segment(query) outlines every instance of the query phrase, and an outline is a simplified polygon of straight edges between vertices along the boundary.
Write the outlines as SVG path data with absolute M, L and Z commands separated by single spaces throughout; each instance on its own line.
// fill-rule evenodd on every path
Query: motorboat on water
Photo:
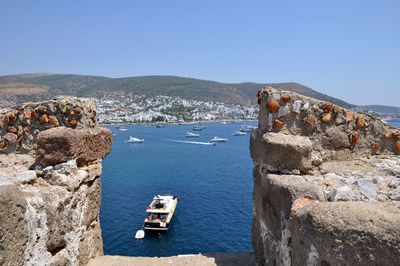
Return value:
M 246 126 L 242 126 L 239 131 L 242 132 L 251 132 L 252 131 L 252 127 Z
M 158 124 L 157 123 L 156 128 L 164 128 L 164 125 L 162 124 Z
M 185 135 L 185 137 L 199 137 L 200 135 L 201 134 L 190 133 L 192 132 L 187 132 Z
M 129 140 L 126 142 L 131 143 L 143 143 L 144 141 L 144 139 L 141 139 L 130 136 Z
M 245 132 L 237 131 L 232 134 L 235 136 L 240 136 L 247 135 L 247 133 Z
M 214 143 L 215 142 L 224 142 L 228 140 L 229 139 L 224 138 L 220 138 L 216 136 L 214 138 L 209 141 Z
M 172 219 L 178 200 L 177 196 L 167 195 L 156 195 L 153 199 L 150 205 L 146 207 L 146 211 L 147 215 L 144 221 L 144 230 L 153 230 L 164 231 L 168 230 L 169 225 Z
M 195 125 L 193 129 L 193 131 L 200 131 L 206 128 L 206 126 L 196 125 Z
M 120 131 L 127 131 L 129 129 L 125 128 L 119 128 Z

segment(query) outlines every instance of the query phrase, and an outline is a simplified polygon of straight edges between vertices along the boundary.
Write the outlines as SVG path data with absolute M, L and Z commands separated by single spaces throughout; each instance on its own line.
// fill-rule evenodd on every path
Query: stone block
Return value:
M 42 131 L 38 134 L 37 139 L 38 148 L 36 162 L 45 165 L 50 165 L 65 162 L 74 158 L 81 165 L 85 164 L 88 162 L 103 158 L 111 151 L 112 143 L 112 134 L 109 129 L 101 128 L 99 133 L 95 134 L 91 134 L 89 131 L 83 130 L 78 130 L 62 127 L 57 127 Z

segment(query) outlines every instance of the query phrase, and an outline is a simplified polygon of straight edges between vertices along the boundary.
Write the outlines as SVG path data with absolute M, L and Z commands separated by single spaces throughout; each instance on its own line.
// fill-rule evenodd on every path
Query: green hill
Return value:
M 67 95 L 95 97 L 143 94 L 150 97 L 157 95 L 178 96 L 183 98 L 207 101 L 215 101 L 233 104 L 240 104 L 245 105 L 256 104 L 256 95 L 258 90 L 263 88 L 267 85 L 280 89 L 296 92 L 303 95 L 330 102 L 346 108 L 352 108 L 352 105 L 336 98 L 323 94 L 297 83 L 274 83 L 266 84 L 248 82 L 244 83 L 221 83 L 212 81 L 172 76 L 145 76 L 122 78 L 111 78 L 99 76 L 48 74 L 22 74 L 20 75 L 0 76 L 0 94 L 4 99 L 16 102 L 29 101 L 38 101 L 46 99 L 53 98 L 58 95 Z

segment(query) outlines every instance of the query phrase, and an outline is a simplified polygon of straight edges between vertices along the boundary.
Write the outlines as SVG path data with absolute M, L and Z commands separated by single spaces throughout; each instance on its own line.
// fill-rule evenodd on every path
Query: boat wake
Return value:
M 181 143 L 188 144 L 203 145 L 214 146 L 217 144 L 210 142 L 205 142 L 189 141 L 184 141 L 178 140 L 168 139 L 168 141 L 172 142 Z

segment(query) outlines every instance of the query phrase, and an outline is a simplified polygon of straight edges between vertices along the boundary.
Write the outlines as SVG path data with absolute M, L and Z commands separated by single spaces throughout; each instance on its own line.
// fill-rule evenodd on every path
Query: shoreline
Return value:
M 259 120 L 257 119 L 251 119 L 237 120 L 217 119 L 215 120 L 211 120 L 195 121 L 179 123 L 165 122 L 154 122 L 132 123 L 105 123 L 99 123 L 100 126 L 107 126 L 126 125 L 155 125 L 159 124 L 168 125 L 189 125 L 207 123 L 218 122 L 223 123 L 221 122 L 234 123 L 239 123 L 243 122 L 252 121 L 256 122 Z

